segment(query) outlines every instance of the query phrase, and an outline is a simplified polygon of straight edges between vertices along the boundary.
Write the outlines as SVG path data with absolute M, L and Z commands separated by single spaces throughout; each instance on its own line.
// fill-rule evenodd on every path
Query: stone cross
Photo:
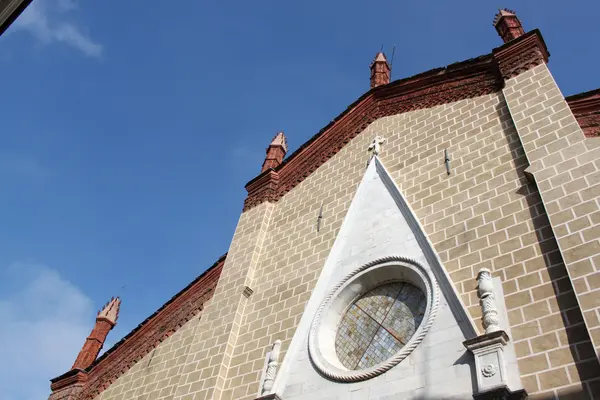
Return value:
M 492 333 L 500 330 L 499 325 L 498 313 L 493 292 L 493 284 L 490 270 L 485 268 L 480 270 L 478 277 L 478 288 L 480 297 L 480 301 L 482 309 L 483 325 L 486 334 Z
M 372 153 L 372 156 L 376 156 L 379 155 L 381 149 L 380 146 L 384 143 L 386 139 L 380 136 L 376 136 L 371 143 L 368 148 L 368 151 Z
M 273 387 L 274 381 L 276 376 L 279 356 L 281 344 L 281 340 L 277 340 L 273 343 L 271 352 L 268 355 L 268 361 L 261 394 L 264 395 L 271 394 Z

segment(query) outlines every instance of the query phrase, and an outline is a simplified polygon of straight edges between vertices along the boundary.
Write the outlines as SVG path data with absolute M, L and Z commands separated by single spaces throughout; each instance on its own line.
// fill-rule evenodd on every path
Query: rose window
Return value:
M 358 298 L 345 312 L 338 327 L 335 342 L 335 350 L 338 358 L 342 365 L 350 370 L 359 370 L 369 368 L 390 358 L 403 348 L 413 335 L 422 321 L 427 305 L 427 299 L 423 292 L 414 285 L 403 282 L 395 282 L 379 286 Z

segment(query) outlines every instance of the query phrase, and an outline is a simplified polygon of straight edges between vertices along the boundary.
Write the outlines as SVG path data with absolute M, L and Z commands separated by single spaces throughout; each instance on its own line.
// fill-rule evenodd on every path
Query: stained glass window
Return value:
M 371 367 L 386 360 L 402 349 L 415 332 L 421 322 L 427 305 L 426 298 L 422 291 L 409 283 L 397 282 L 382 285 L 366 293 L 351 305 L 342 319 L 337 332 L 335 344 L 336 352 L 341 363 L 350 370 L 357 370 Z

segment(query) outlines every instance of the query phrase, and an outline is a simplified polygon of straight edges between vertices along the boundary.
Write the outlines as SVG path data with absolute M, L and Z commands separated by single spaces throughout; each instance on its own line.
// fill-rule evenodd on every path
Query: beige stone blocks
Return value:
M 190 350 L 192 339 L 192 333 L 199 321 L 197 317 L 187 323 L 155 349 L 140 360 L 129 370 L 99 395 L 96 399 L 107 400 L 153 399 L 172 399 L 176 392 L 179 381 L 179 375 L 183 370 L 186 360 L 186 355 Z
M 531 166 L 548 219 L 560 250 L 551 251 L 545 258 L 546 262 L 564 262 L 565 267 L 548 268 L 542 282 L 552 282 L 552 286 L 542 284 L 533 288 L 532 293 L 536 301 L 547 297 L 547 305 L 551 314 L 540 320 L 543 335 L 530 339 L 532 350 L 555 349 L 545 354 L 550 362 L 551 370 L 537 374 L 536 387 L 544 394 L 565 394 L 576 383 L 583 381 L 583 392 L 592 393 L 592 386 L 597 384 L 592 378 L 574 372 L 584 370 L 584 365 L 597 366 L 596 354 L 591 349 L 589 339 L 599 345 L 592 328 L 598 323 L 597 314 L 600 307 L 600 285 L 594 278 L 599 265 L 593 261 L 600 252 L 600 231 L 592 219 L 598 208 L 598 197 L 600 193 L 596 188 L 597 170 L 596 161 L 599 157 L 593 154 L 593 146 L 585 139 L 566 103 L 545 65 L 541 65 L 507 82 L 504 94 L 527 158 Z M 539 315 L 547 314 L 548 309 L 540 306 Z M 559 275 L 568 275 L 569 279 L 559 279 Z M 578 354 L 577 348 L 586 349 L 582 354 Z M 579 307 L 585 316 L 584 324 Z M 540 302 L 527 306 L 534 308 Z
M 156 349 L 161 363 L 152 382 L 144 383 L 143 360 L 98 397 L 103 400 L 149 398 L 150 392 L 157 399 L 251 400 L 257 397 L 266 351 L 276 339 L 282 340 L 282 360 L 365 170 L 368 145 L 376 134 L 387 138 L 379 155 L 408 200 L 438 253 L 466 307 L 478 324 L 481 314 L 476 291 L 476 273 L 485 266 L 502 279 L 508 314 L 523 382 L 529 393 L 557 394 L 578 388 L 589 392 L 598 382 L 581 371 L 598 365 L 589 337 L 600 341 L 600 323 L 596 311 L 597 299 L 593 294 L 599 284 L 600 248 L 595 220 L 600 220 L 600 211 L 596 197 L 600 169 L 585 142 L 554 132 L 558 129 L 576 133 L 559 92 L 546 89 L 554 81 L 539 68 L 510 80 L 506 93 L 518 98 L 509 110 L 503 95 L 499 93 L 379 119 L 277 202 L 254 207 L 241 216 L 217 290 L 199 322 L 184 327 Z M 531 152 L 537 157 L 532 165 L 536 177 L 546 176 L 537 186 L 528 181 L 523 171 L 532 160 Z M 447 176 L 442 155 L 447 148 L 451 158 L 451 175 Z M 595 327 L 588 336 L 578 304 L 583 304 L 586 324 Z M 321 202 L 324 210 L 320 232 L 315 229 Z M 241 294 L 245 285 L 255 291 L 248 299 Z M 181 332 L 187 332 L 188 337 L 169 344 Z
M 590 342 L 566 329 L 583 322 L 569 321 L 566 316 L 573 303 L 562 299 L 562 293 L 572 293 L 572 286 L 557 283 L 567 275 L 547 216 L 536 187 L 528 182 L 523 173 L 528 161 L 501 94 L 497 94 L 380 119 L 274 205 L 270 229 L 264 240 L 263 252 L 255 272 L 255 294 L 250 298 L 240 328 L 242 335 L 269 327 L 264 342 L 246 341 L 235 346 L 234 354 L 248 354 L 247 364 L 261 369 L 268 344 L 278 338 L 283 340 L 282 350 L 284 354 L 307 301 L 364 171 L 366 156 L 365 149 L 376 133 L 387 138 L 381 156 L 421 221 L 472 316 L 479 320 L 480 314 L 474 279 L 478 270 L 485 266 L 502 278 L 515 344 L 519 350 L 519 364 L 529 393 L 557 390 L 579 384 L 567 369 L 580 361 L 570 349 Z M 258 389 L 257 382 L 242 383 L 237 377 L 240 371 L 230 368 L 223 398 L 235 398 L 233 394 L 248 393 L 240 399 L 252 399 Z M 316 219 L 321 201 L 325 204 L 322 230 L 316 233 Z M 447 147 L 452 159 L 450 176 L 446 175 L 442 157 Z M 555 200 L 580 205 L 575 198 L 565 198 L 568 194 L 557 191 Z M 547 125 L 555 123 L 546 112 Z
M 597 141 L 585 138 L 548 70 L 545 65 L 541 65 L 515 79 L 507 81 L 505 96 L 534 174 L 560 247 L 567 270 L 573 282 L 579 304 L 583 311 L 586 323 L 598 352 L 600 345 L 592 333 L 597 324 L 600 307 L 600 283 L 595 277 L 600 268 L 600 264 L 594 262 L 596 255 L 600 254 L 600 231 L 596 215 L 600 198 L 598 162 Z M 536 104 L 544 104 L 552 113 L 545 115 L 535 111 Z M 532 82 L 544 82 L 533 89 Z M 537 140 L 528 140 L 533 135 L 537 136 Z

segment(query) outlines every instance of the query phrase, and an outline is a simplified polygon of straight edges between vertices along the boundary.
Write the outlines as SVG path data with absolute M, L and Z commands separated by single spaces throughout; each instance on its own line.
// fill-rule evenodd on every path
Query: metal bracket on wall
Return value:
M 448 151 L 446 148 L 444 151 L 444 161 L 447 173 L 447 175 L 450 175 L 450 160 L 449 156 Z
M 321 202 L 321 204 L 319 212 L 317 219 L 317 232 L 321 231 L 320 230 L 321 224 L 323 217 L 323 202 Z
M 243 295 L 247 298 L 248 298 L 253 294 L 253 290 L 250 287 L 246 286 L 245 287 L 243 293 Z

